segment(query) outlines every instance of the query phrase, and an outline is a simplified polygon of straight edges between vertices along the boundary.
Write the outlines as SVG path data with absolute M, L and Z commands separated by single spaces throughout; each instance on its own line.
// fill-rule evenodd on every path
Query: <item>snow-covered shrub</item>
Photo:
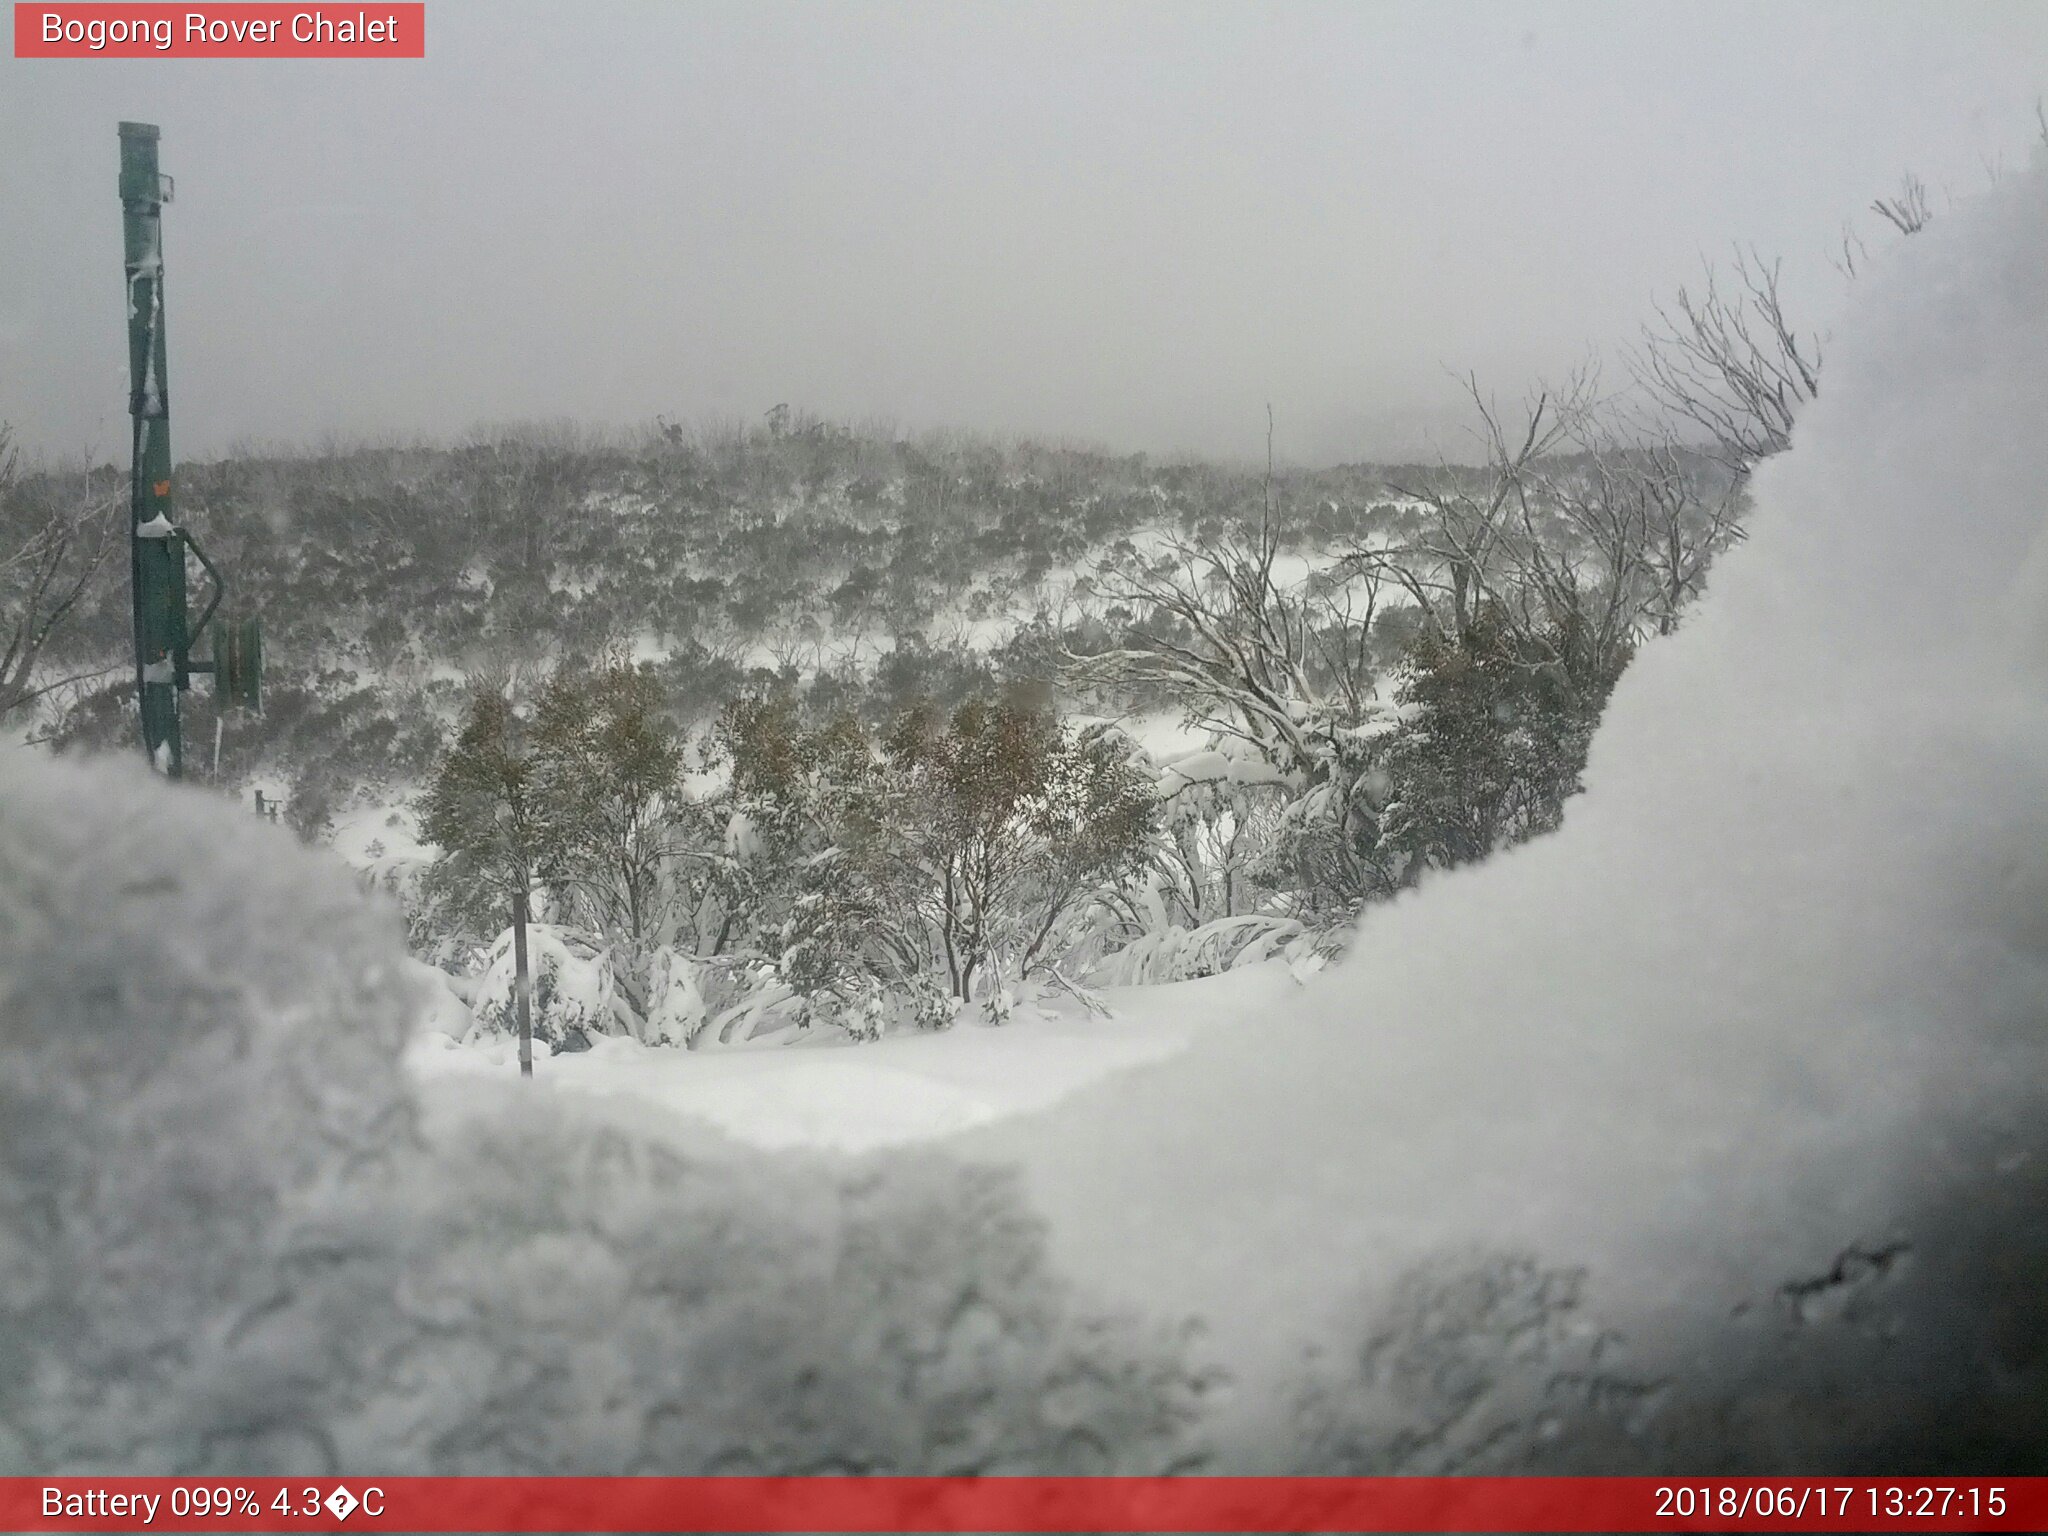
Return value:
M 692 1047 L 743 1043 L 785 1027 L 801 1027 L 807 1023 L 804 1002 L 770 964 L 756 956 L 698 957 L 665 947 L 652 954 L 647 967 L 647 1008 L 640 1035 L 646 1043 Z
M 1148 985 L 1196 979 L 1277 957 L 1304 932 L 1296 919 L 1268 914 L 1253 913 L 1215 919 L 1194 928 L 1168 927 L 1148 933 L 1100 960 L 1089 973 L 1089 980 L 1100 985 Z
M 1387 781 L 1378 815 L 1368 818 L 1370 860 L 1399 877 L 1423 868 L 1454 868 L 1558 827 L 1566 800 L 1577 793 L 1590 742 L 1609 694 L 1633 652 L 1627 646 L 1586 656 L 1565 626 L 1527 636 L 1509 626 L 1498 603 L 1483 604 L 1466 633 L 1449 638 L 1426 628 L 1405 655 L 1398 692 L 1404 718 L 1381 744 L 1372 765 Z
M 687 1046 L 693 1041 L 710 1017 L 710 1008 L 706 998 L 701 966 L 691 957 L 666 948 L 658 950 L 649 958 L 646 976 L 646 1009 L 641 1028 L 641 1038 L 649 1044 Z
M 962 1005 L 936 976 L 920 971 L 886 985 L 870 974 L 856 971 L 843 973 L 834 984 L 797 997 L 801 1027 L 839 1030 L 856 1043 L 872 1042 L 891 1032 L 941 1030 L 952 1023 Z
M 1178 1336 L 1097 1315 L 1045 1266 L 1043 1234 L 1008 1177 L 925 1155 L 825 1161 L 748 1154 L 705 1133 L 653 1144 L 529 1085 L 445 1083 L 422 1105 L 397 1066 L 402 1035 L 424 1006 L 388 905 L 366 901 L 334 864 L 197 791 L 150 782 L 139 765 L 57 765 L 19 751 L 0 753 L 0 1139 L 0 1472 L 281 1472 L 1162 1471 L 1188 1457 L 1203 1390 Z
M 1154 861 L 1158 912 L 1146 914 L 1148 932 L 1167 926 L 1198 927 L 1213 919 L 1234 917 L 1258 910 L 1277 894 L 1270 878 L 1274 843 L 1289 806 L 1298 801 L 1298 789 L 1269 757 L 1244 740 L 1211 730 L 1204 748 L 1168 757 L 1155 767 L 1163 832 Z M 1151 765 L 1140 753 L 1135 760 Z
M 532 1037 L 556 1050 L 585 1048 L 597 1036 L 639 1033 L 639 1022 L 621 994 L 612 966 L 612 951 L 593 935 L 552 923 L 529 923 L 527 935 Z M 472 1027 L 467 1039 L 517 1035 L 515 934 L 509 927 L 491 945 L 471 999 Z

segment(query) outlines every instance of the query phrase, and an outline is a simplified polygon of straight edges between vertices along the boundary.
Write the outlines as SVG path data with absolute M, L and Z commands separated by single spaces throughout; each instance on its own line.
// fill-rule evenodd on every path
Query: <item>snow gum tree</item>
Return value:
M 509 907 L 515 946 L 517 1017 L 521 1074 L 532 1075 L 531 987 L 527 951 L 529 904 L 534 889 L 561 868 L 563 848 L 577 841 L 576 828 L 565 826 L 560 798 L 549 795 L 525 726 L 505 688 L 484 683 L 473 690 L 453 746 L 439 766 L 421 802 L 422 835 L 445 851 L 429 877 L 435 892 L 471 909 Z
M 721 715 L 717 745 L 729 762 L 732 815 L 722 873 L 727 917 L 722 928 L 765 956 L 803 999 L 806 1010 L 832 1007 L 858 1038 L 879 1034 L 886 1009 L 883 991 L 913 992 L 924 968 L 922 949 L 900 918 L 894 870 L 883 848 L 887 838 L 879 760 L 865 729 L 849 714 L 820 726 L 806 727 L 794 699 L 781 695 L 735 700 Z M 936 1023 L 935 1009 L 912 1007 L 918 1023 Z
M 1154 556 L 1133 556 L 1099 576 L 1099 595 L 1134 616 L 1123 642 L 1088 654 L 1064 654 L 1072 679 L 1086 686 L 1157 690 L 1180 699 L 1189 722 L 1246 745 L 1304 785 L 1326 780 L 1356 728 L 1373 718 L 1375 671 L 1368 646 L 1381 586 L 1378 571 L 1362 566 L 1343 582 L 1288 581 L 1278 571 L 1284 523 L 1271 513 L 1212 542 L 1171 535 Z
M 630 1015 L 644 1008 L 644 965 L 652 947 L 671 939 L 678 884 L 674 871 L 704 819 L 683 793 L 683 748 L 666 716 L 664 693 L 649 673 L 613 658 L 595 668 L 560 667 L 539 686 L 530 711 L 511 702 L 503 686 L 482 686 L 473 693 L 454 746 L 443 759 L 422 802 L 422 832 L 444 850 L 428 885 L 447 913 L 483 934 L 498 933 L 504 909 L 511 907 L 522 1042 L 530 1032 L 525 932 L 532 893 L 544 888 L 558 913 L 587 932 L 549 935 L 549 944 L 581 953 L 601 967 Z
M 1275 904 L 1320 925 L 1354 910 L 1356 901 L 1390 889 L 1348 828 L 1369 810 L 1372 745 L 1392 724 L 1377 692 L 1381 668 L 1374 631 L 1387 583 L 1381 568 L 1365 561 L 1293 579 L 1282 574 L 1284 518 L 1269 506 L 1258 519 L 1211 541 L 1172 537 L 1152 556 L 1135 556 L 1101 577 L 1100 593 L 1133 617 L 1116 643 L 1087 654 L 1065 653 L 1068 679 L 1088 688 L 1159 692 L 1180 702 L 1186 722 L 1207 732 L 1217 750 L 1233 764 L 1224 802 L 1201 781 L 1183 786 L 1166 810 L 1173 837 L 1161 868 L 1174 912 L 1197 927 Z
M 728 710 L 721 730 L 732 759 L 733 793 L 753 856 L 744 862 L 742 902 L 793 987 L 870 1033 L 899 1015 L 926 1026 L 942 1022 L 959 1003 L 980 1000 L 996 1018 L 1007 1008 L 1006 982 L 1056 971 L 1109 899 L 1140 872 L 1152 846 L 1158 806 L 1151 782 L 1111 735 L 1076 733 L 1036 701 L 973 699 L 948 715 L 927 704 L 908 709 L 878 739 L 851 716 L 806 729 L 789 700 L 744 700 Z
M 1011 698 L 968 701 L 946 719 L 927 706 L 901 716 L 886 742 L 899 855 L 922 888 L 916 904 L 938 942 L 952 994 L 967 1001 L 983 983 L 997 1012 L 1004 968 L 1022 976 L 1058 963 L 1098 891 L 1132 880 L 1146 861 L 1158 816 L 1152 786 L 1107 736 L 1076 736 L 1048 709 Z
M 614 660 L 592 671 L 557 671 L 538 693 L 532 736 L 538 788 L 549 804 L 546 821 L 559 843 L 561 874 L 567 886 L 588 910 L 594 927 L 637 950 L 663 930 L 669 894 L 668 870 L 679 847 L 677 822 L 684 809 L 682 746 L 666 716 L 664 692 L 651 672 Z

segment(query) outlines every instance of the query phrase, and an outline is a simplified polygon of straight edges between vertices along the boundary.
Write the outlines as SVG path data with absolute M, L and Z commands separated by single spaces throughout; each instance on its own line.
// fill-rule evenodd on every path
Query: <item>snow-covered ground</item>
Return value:
M 1268 966 L 1262 976 L 1248 971 L 1171 986 L 1111 989 L 1102 994 L 1108 1017 L 1052 994 L 998 1026 L 966 1018 L 944 1033 L 894 1035 L 872 1044 L 685 1051 L 610 1037 L 581 1052 L 548 1057 L 543 1045 L 535 1073 L 548 1090 L 626 1101 L 708 1121 L 743 1143 L 774 1149 L 808 1146 L 854 1152 L 933 1140 L 1048 1108 L 1078 1091 L 1168 1059 L 1210 1028 L 1256 1028 L 1261 1006 L 1294 984 L 1283 967 Z M 517 1074 L 516 1046 L 502 1039 L 465 1047 L 430 1029 L 408 1051 L 408 1065 L 424 1079 Z
M 335 818 L 327 839 L 329 845 L 351 867 L 368 872 L 404 863 L 430 861 L 436 850 L 420 840 L 417 816 L 410 805 L 410 796 L 394 800 L 382 800 L 348 810 Z

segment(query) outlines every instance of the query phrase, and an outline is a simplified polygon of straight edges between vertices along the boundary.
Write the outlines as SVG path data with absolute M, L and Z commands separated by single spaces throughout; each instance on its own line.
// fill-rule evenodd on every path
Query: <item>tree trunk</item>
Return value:
M 522 889 L 513 896 L 513 918 L 515 961 L 515 991 L 519 1036 L 519 1064 L 522 1077 L 532 1077 L 532 1040 L 531 995 L 527 941 L 528 895 Z
M 951 990 L 954 996 L 962 1001 L 966 1001 L 966 992 L 955 940 L 957 913 L 953 862 L 949 856 L 943 868 L 943 896 L 945 908 L 940 930 Z

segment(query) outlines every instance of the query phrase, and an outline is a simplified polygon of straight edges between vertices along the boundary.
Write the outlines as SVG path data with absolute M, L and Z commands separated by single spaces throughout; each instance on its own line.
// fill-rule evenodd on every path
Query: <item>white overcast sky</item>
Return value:
M 241 442 L 454 435 L 482 422 L 565 417 L 595 423 L 757 415 L 780 400 L 832 414 L 1077 439 L 1162 453 L 1253 454 L 1272 401 L 1284 455 L 1311 462 L 1406 452 L 1443 427 L 1454 370 L 1474 369 L 1504 392 L 1630 336 L 1649 305 L 1739 238 L 1784 256 L 1795 299 L 1821 322 L 1842 299 L 1826 255 L 1845 222 L 1912 169 L 1943 203 L 2030 159 L 2035 100 L 2048 86 L 2048 5 L 1763 3 L 1001 3 L 429 0 L 425 61 L 0 61 L 0 414 L 39 452 L 119 456 L 126 444 L 116 120 L 156 121 L 178 194 L 165 223 L 174 444 L 183 456 L 214 456 Z

